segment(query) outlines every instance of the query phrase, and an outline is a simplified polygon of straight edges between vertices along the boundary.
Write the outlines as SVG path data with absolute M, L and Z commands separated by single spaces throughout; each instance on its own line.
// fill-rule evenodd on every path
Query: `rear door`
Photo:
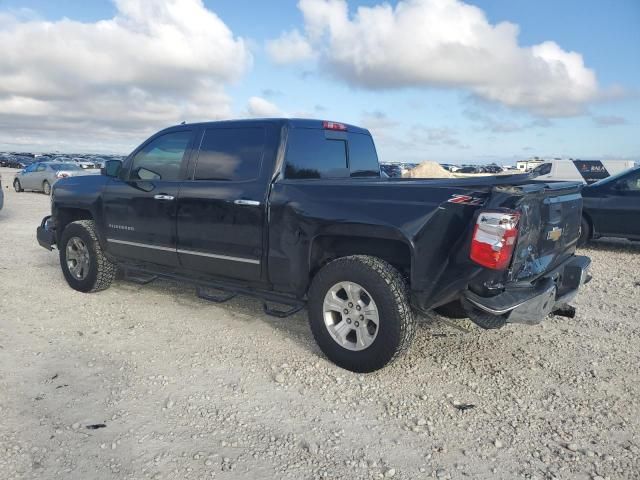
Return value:
M 104 229 L 107 234 L 108 251 L 117 256 L 167 266 L 177 266 L 176 216 L 178 192 L 181 181 L 185 175 L 187 163 L 194 134 L 194 130 L 190 128 L 179 128 L 154 136 L 137 149 L 125 164 L 120 178 L 112 179 L 106 187 L 103 195 Z
M 191 270 L 207 274 L 257 282 L 262 274 L 267 190 L 271 180 L 272 164 L 277 146 L 276 130 L 273 125 L 254 123 L 230 123 L 205 127 L 200 134 L 200 147 L 192 162 L 189 179 L 183 183 L 178 200 L 178 254 L 181 265 Z

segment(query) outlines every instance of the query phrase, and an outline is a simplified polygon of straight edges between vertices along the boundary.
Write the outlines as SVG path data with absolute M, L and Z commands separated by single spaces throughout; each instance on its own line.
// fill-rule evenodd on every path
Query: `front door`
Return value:
M 107 185 L 103 196 L 104 206 L 104 230 L 107 234 L 108 251 L 115 256 L 167 266 L 177 266 L 176 217 L 178 192 L 186 167 L 187 159 L 193 135 L 193 130 L 183 128 L 154 136 L 138 149 L 124 166 L 120 177 L 112 179 Z
M 262 168 L 265 146 L 266 129 L 262 126 L 241 126 L 236 128 L 228 127 L 205 128 L 198 155 L 190 172 L 190 179 L 184 183 L 180 192 L 178 211 L 178 250 L 180 262 L 183 267 L 203 273 L 243 280 L 258 281 L 262 272 L 263 236 L 266 206 L 264 202 L 269 181 L 266 177 L 269 172 Z
M 634 238 L 640 238 L 640 169 L 621 178 L 607 186 L 607 191 L 603 196 L 599 203 L 600 217 L 600 229 L 599 234 L 604 235 L 608 234 L 625 237 Z
M 24 169 L 24 174 L 19 177 L 20 184 L 23 189 L 31 190 L 37 188 L 37 183 L 35 178 L 36 176 L 36 170 L 41 163 L 35 163 L 30 165 Z

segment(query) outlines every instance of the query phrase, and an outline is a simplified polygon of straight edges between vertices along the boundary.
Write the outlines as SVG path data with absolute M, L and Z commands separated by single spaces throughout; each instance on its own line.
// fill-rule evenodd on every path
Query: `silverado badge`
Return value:
M 562 235 L 563 229 L 558 227 L 555 227 L 547 233 L 547 239 L 555 242 L 556 241 L 560 239 Z

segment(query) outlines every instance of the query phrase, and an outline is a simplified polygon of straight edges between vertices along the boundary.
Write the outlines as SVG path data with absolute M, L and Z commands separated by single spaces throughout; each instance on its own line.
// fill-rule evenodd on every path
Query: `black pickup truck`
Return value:
M 368 131 L 354 126 L 318 120 L 269 119 L 229 121 L 180 125 L 165 129 L 147 140 L 122 162 L 107 161 L 101 176 L 72 177 L 58 181 L 52 191 L 52 216 L 44 218 L 36 233 L 40 244 L 50 250 L 57 245 L 64 277 L 72 288 L 86 293 L 109 288 L 119 267 L 131 278 L 143 281 L 161 277 L 194 283 L 202 297 L 221 302 L 239 293 L 262 298 L 266 313 L 284 317 L 307 306 L 312 333 L 324 353 L 337 364 L 352 371 L 369 372 L 383 367 L 408 347 L 414 332 L 415 314 L 436 308 L 441 314 L 468 317 L 484 328 L 497 328 L 509 323 L 537 323 L 551 313 L 571 313 L 568 303 L 588 277 L 589 258 L 573 254 L 580 234 L 582 200 L 580 183 L 534 183 L 525 175 L 455 179 L 392 179 L 381 176 L 374 143 Z

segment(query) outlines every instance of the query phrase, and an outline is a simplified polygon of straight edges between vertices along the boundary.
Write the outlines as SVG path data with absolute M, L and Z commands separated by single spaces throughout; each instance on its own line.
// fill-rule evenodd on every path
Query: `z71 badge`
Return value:
M 483 205 L 485 200 L 484 198 L 480 197 L 476 197 L 465 195 L 454 194 L 448 201 L 450 203 L 462 204 L 471 205 Z

